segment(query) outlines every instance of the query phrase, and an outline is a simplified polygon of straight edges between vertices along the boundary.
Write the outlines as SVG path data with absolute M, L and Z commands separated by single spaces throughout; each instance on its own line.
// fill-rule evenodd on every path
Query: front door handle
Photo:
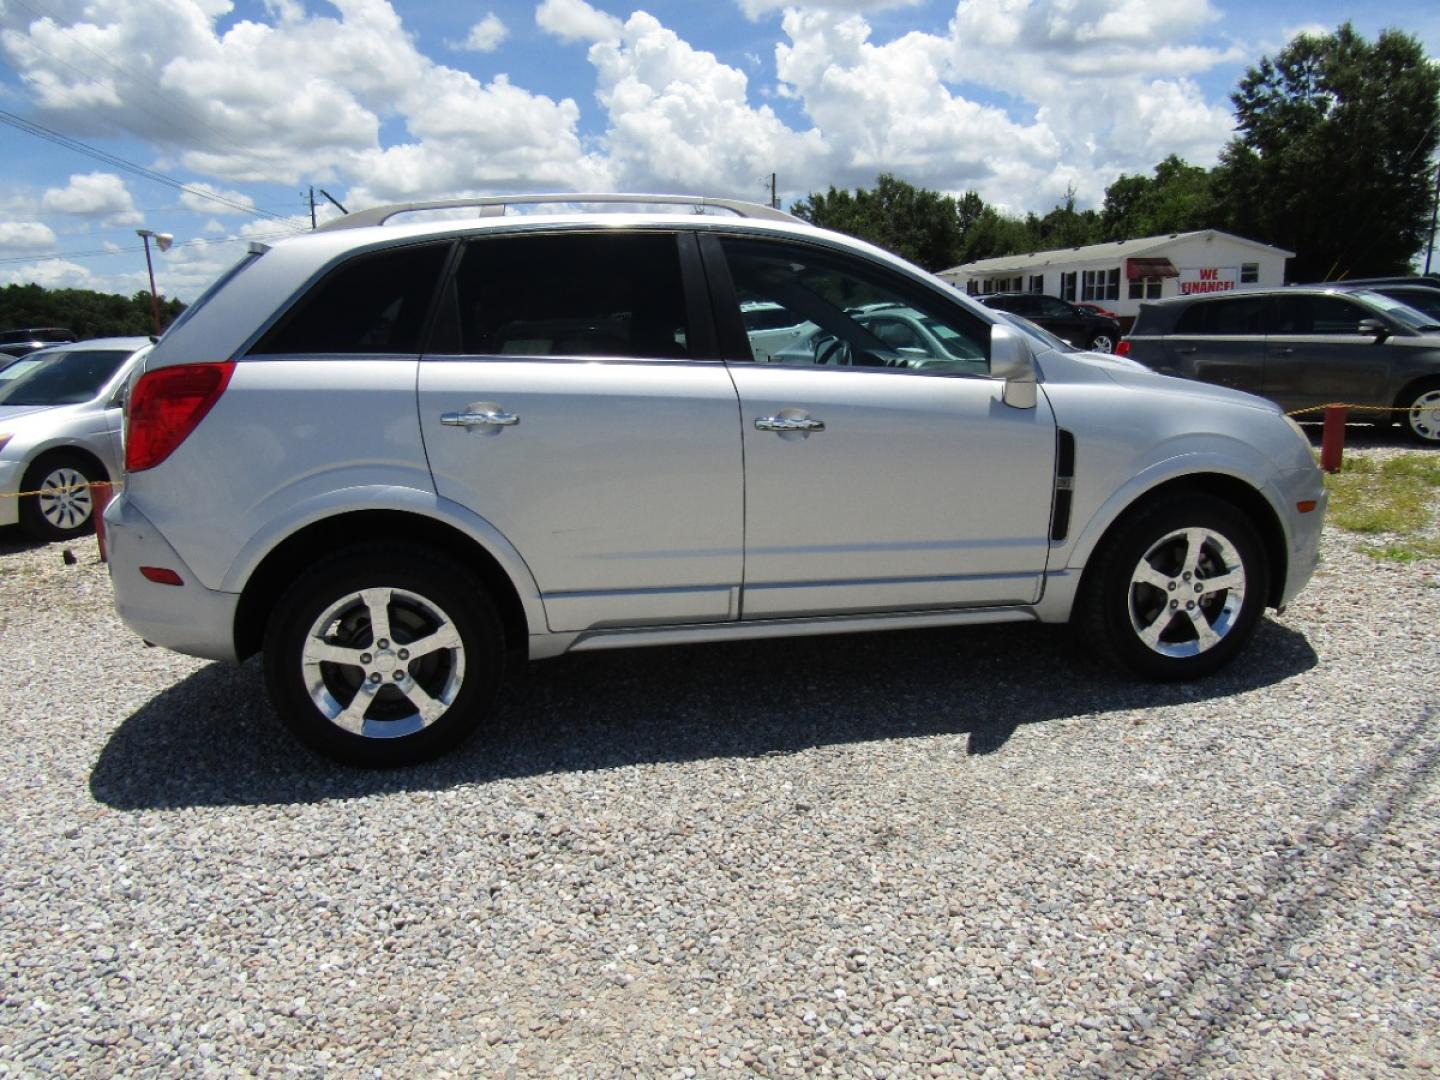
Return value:
M 779 415 L 775 416 L 756 418 L 754 422 L 756 430 L 779 432 L 783 433 L 792 432 L 817 432 L 826 430 L 824 421 L 808 416 L 800 417 Z
M 441 414 L 440 421 L 441 425 L 466 428 L 487 427 L 505 427 L 517 425 L 521 421 L 518 415 L 499 410 L 448 412 Z

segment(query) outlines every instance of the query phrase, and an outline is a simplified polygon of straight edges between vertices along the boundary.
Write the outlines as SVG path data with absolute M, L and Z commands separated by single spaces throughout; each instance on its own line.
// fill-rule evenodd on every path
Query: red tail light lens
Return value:
M 1132 344 L 1128 339 L 1122 339 L 1117 345 L 1116 350 L 1116 354 L 1122 357 L 1127 357 L 1131 354 Z
M 128 406 L 125 451 L 126 471 L 136 472 L 159 465 L 192 433 L 223 393 L 233 373 L 235 361 L 218 363 L 192 364 L 163 368 L 145 373 L 136 385 Z

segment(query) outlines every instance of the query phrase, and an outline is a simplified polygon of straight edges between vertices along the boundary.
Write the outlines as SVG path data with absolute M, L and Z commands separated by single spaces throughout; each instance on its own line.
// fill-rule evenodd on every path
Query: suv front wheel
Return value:
M 321 753 L 356 765 L 387 766 L 413 763 L 441 753 L 468 737 L 481 723 L 492 704 L 503 674 L 505 654 L 502 624 L 481 583 L 459 563 L 435 551 L 403 544 L 376 544 L 344 550 L 317 563 L 290 586 L 273 611 L 264 640 L 264 671 L 268 692 L 283 720 L 299 739 Z
M 1268 569 L 1262 543 L 1252 526 L 1232 504 L 1195 492 L 1169 495 L 1137 511 L 1111 535 L 1086 577 L 1079 617 L 1083 632 L 1102 657 L 1141 676 L 1158 680 L 1178 680 L 1204 676 L 1227 664 L 1256 628 L 1268 590 Z

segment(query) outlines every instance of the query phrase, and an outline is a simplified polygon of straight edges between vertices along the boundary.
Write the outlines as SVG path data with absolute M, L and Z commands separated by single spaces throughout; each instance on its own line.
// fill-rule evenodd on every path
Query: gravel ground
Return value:
M 1379 565 L 1331 529 L 1318 576 L 1288 614 L 1267 619 L 1250 654 L 1218 678 L 1182 688 L 1132 684 L 1098 670 L 1060 628 L 997 628 L 581 655 L 535 666 L 507 692 L 498 733 L 434 765 L 397 773 L 356 773 L 313 758 L 286 738 L 263 700 L 258 666 L 226 668 L 143 647 L 114 617 L 92 543 L 72 545 L 79 562 L 0 533 L 0 638 L 9 671 L 0 785 L 0 1075 L 589 1075 L 1106 1076 L 1366 1076 L 1440 1068 L 1440 741 L 1434 623 L 1440 564 Z

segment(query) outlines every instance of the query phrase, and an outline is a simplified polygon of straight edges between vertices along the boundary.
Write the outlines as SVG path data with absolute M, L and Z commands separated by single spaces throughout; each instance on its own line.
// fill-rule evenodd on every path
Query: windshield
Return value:
M 33 364 L 15 378 L 0 381 L 0 405 L 51 406 L 82 403 L 93 399 L 132 353 L 127 350 L 42 350 L 27 357 Z
M 1378 292 L 1364 290 L 1352 294 L 1371 306 L 1377 308 L 1393 319 L 1418 332 L 1431 332 L 1440 330 L 1440 324 L 1431 316 L 1415 309 L 1400 301 Z

